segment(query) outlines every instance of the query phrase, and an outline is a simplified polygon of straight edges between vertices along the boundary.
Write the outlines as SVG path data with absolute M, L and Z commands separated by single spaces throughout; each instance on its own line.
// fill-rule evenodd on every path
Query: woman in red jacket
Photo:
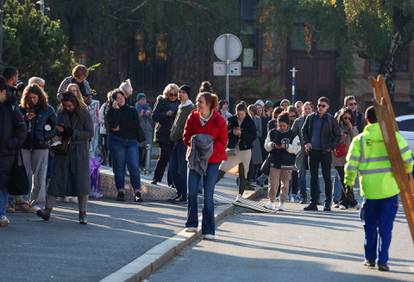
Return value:
M 215 230 L 214 209 L 214 203 L 213 199 L 215 183 L 218 175 L 219 164 L 226 159 L 225 149 L 227 144 L 227 127 L 226 122 L 218 112 L 218 96 L 209 92 L 203 92 L 198 95 L 196 102 L 197 109 L 192 112 L 188 118 L 184 129 L 183 140 L 187 147 L 187 152 L 191 151 L 191 137 L 198 134 L 205 134 L 210 135 L 213 141 L 213 151 L 211 156 L 208 161 L 206 172 L 203 183 L 204 191 L 204 201 L 202 225 L 202 233 L 205 239 L 214 239 Z M 202 176 L 193 169 L 189 169 L 188 174 L 188 218 L 186 224 L 186 232 L 197 232 L 198 220 L 197 195 L 199 186 Z

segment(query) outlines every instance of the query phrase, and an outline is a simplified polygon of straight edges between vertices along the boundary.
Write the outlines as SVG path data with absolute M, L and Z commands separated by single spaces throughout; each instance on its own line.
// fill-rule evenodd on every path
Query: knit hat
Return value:
M 186 92 L 189 97 L 191 92 L 191 87 L 185 84 L 183 85 L 178 89 L 185 92 Z
M 285 103 L 286 103 L 290 106 L 291 103 L 290 102 L 288 99 L 284 99 L 280 102 L 280 106 Z
M 254 104 L 255 106 L 259 106 L 258 105 L 262 107 L 266 106 L 265 105 L 264 101 L 260 99 L 258 99 Z
M 146 98 L 146 95 L 143 93 L 137 93 L 137 101 L 139 101 L 144 98 Z
M 118 88 L 119 88 L 120 91 L 127 97 L 131 96 L 133 92 L 133 90 L 130 79 L 126 79 L 128 80 L 123 81 Z
M 268 100 L 266 100 L 265 105 L 267 107 L 273 107 L 274 105 L 272 101 Z

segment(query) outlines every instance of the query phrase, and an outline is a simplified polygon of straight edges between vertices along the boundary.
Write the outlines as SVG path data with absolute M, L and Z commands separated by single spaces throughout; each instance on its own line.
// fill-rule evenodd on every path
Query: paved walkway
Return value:
M 362 266 L 363 254 L 363 231 L 358 216 L 358 212 L 354 210 L 327 212 L 303 212 L 300 204 L 287 204 L 289 211 L 277 215 L 252 213 L 246 211 L 226 218 L 224 222 L 218 227 L 217 236 L 217 241 L 200 241 L 189 248 L 156 273 L 147 279 L 152 282 L 161 281 L 287 281 L 291 282 L 300 281 L 368 282 L 414 281 L 414 248 L 404 216 L 401 209 L 395 224 L 394 235 L 390 253 L 390 266 L 392 271 L 388 273 L 379 272 L 375 269 L 367 269 Z

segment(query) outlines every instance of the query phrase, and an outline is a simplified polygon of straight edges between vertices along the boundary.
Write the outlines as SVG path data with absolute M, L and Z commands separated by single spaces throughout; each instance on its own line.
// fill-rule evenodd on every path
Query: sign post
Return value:
M 296 103 L 295 102 L 295 85 L 296 81 L 295 83 L 296 72 L 298 72 L 298 71 L 294 66 L 290 71 L 292 74 L 292 87 L 291 85 L 292 93 L 292 104 Z
M 242 45 L 240 39 L 236 36 L 232 34 L 227 33 L 219 36 L 215 41 L 214 46 L 214 50 L 216 57 L 223 62 L 214 62 L 214 76 L 226 76 L 226 100 L 230 103 L 230 96 L 229 92 L 230 82 L 230 76 L 241 76 L 241 62 L 233 62 L 241 56 L 242 49 Z

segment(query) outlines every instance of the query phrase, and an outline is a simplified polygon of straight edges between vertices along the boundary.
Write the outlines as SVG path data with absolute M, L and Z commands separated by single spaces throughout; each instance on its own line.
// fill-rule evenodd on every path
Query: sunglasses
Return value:
M 328 106 L 324 104 L 318 104 L 317 107 L 320 108 L 325 108 Z
M 172 97 L 176 97 L 179 95 L 176 93 L 171 93 L 167 96 Z

